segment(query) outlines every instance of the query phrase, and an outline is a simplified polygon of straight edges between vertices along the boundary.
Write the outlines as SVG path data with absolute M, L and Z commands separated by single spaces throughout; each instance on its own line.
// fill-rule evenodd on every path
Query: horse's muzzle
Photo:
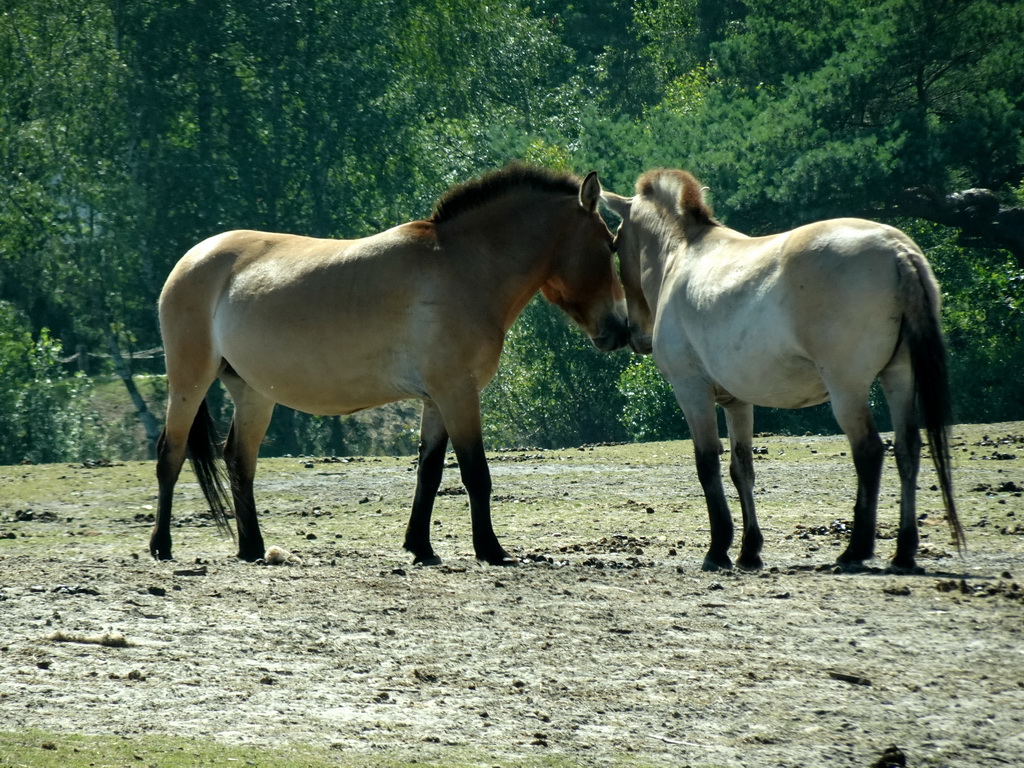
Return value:
M 630 334 L 627 322 L 618 315 L 610 315 L 602 321 L 597 335 L 590 337 L 593 343 L 601 352 L 609 352 L 625 347 L 630 341 Z
M 653 349 L 653 344 L 652 337 L 648 334 L 644 333 L 638 329 L 635 329 L 635 332 L 629 335 L 628 343 L 633 352 L 642 355 L 648 355 L 652 353 Z

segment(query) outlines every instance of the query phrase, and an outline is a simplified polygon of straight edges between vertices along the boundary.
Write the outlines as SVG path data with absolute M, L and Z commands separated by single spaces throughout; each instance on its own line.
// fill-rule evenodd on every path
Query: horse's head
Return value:
M 606 191 L 600 196 L 603 203 L 621 219 L 614 241 L 614 247 L 618 254 L 620 275 L 626 299 L 629 328 L 629 344 L 633 351 L 640 354 L 650 354 L 652 350 L 653 323 L 654 317 L 642 290 L 641 248 L 638 238 L 640 233 L 631 224 L 630 220 L 634 198 L 623 197 Z
M 563 310 L 583 328 L 597 348 L 603 351 L 611 351 L 625 346 L 628 341 L 627 319 L 622 288 L 615 273 L 612 236 L 597 210 L 602 188 L 595 172 L 590 172 L 580 185 L 578 199 L 571 202 L 572 210 L 565 221 L 565 228 L 556 247 L 556 254 L 551 275 L 540 288 L 544 296 Z

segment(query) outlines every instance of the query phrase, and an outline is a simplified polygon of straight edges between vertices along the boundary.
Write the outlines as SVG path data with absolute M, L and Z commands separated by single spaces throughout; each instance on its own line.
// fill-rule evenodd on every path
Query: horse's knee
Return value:
M 871 477 L 876 475 L 880 476 L 884 462 L 885 448 L 877 431 L 871 431 L 853 442 L 851 449 L 856 470 L 859 476 Z
M 752 484 L 754 479 L 753 453 L 751 445 L 739 444 L 733 445 L 730 463 L 730 476 L 734 483 L 738 485 L 745 484 Z
M 705 492 L 712 491 L 721 483 L 721 468 L 720 451 L 706 448 L 695 449 L 695 459 L 698 478 Z

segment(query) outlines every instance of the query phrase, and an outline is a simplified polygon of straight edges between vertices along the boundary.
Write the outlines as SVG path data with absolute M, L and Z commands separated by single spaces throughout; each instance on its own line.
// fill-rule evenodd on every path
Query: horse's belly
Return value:
M 752 365 L 716 376 L 712 373 L 714 380 L 733 397 L 741 401 L 764 407 L 794 409 L 816 405 L 828 401 L 829 395 L 814 363 L 804 358 L 791 357 L 769 359 L 759 362 L 755 360 Z
M 282 343 L 264 338 L 261 343 L 249 343 L 235 338 L 222 344 L 222 354 L 228 365 L 251 387 L 268 399 L 303 412 L 321 415 L 345 414 L 395 401 L 425 395 L 422 380 L 408 356 L 400 355 L 397 350 L 380 345 L 368 347 L 365 343 L 336 346 L 332 349 L 295 343 Z

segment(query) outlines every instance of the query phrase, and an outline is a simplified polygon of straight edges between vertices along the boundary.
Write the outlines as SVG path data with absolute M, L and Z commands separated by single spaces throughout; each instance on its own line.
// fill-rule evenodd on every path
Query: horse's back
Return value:
M 669 367 L 692 365 L 696 359 L 712 380 L 741 400 L 774 407 L 798 407 L 824 401 L 828 396 L 821 378 L 822 370 L 880 371 L 891 357 L 898 343 L 901 319 L 899 254 L 917 247 L 897 229 L 859 219 L 837 219 L 810 224 L 781 234 L 748 238 L 723 228 L 709 232 L 692 262 L 662 307 L 664 315 L 655 339 Z
M 169 370 L 183 357 L 192 368 L 201 359 L 204 372 L 223 363 L 265 397 L 304 411 L 323 414 L 346 413 L 399 399 L 424 396 L 424 349 L 439 347 L 430 334 L 445 336 L 444 324 L 451 313 L 438 287 L 444 281 L 446 259 L 437 253 L 430 228 L 422 223 L 402 226 L 359 240 L 331 240 L 245 230 L 225 233 L 202 242 L 188 252 L 171 273 L 160 302 Z
M 787 234 L 779 251 L 779 297 L 794 313 L 794 322 L 804 322 L 825 317 L 867 318 L 887 314 L 894 308 L 899 284 L 899 260 L 906 249 L 915 247 L 909 239 L 894 228 L 858 219 L 836 219 L 806 225 Z

